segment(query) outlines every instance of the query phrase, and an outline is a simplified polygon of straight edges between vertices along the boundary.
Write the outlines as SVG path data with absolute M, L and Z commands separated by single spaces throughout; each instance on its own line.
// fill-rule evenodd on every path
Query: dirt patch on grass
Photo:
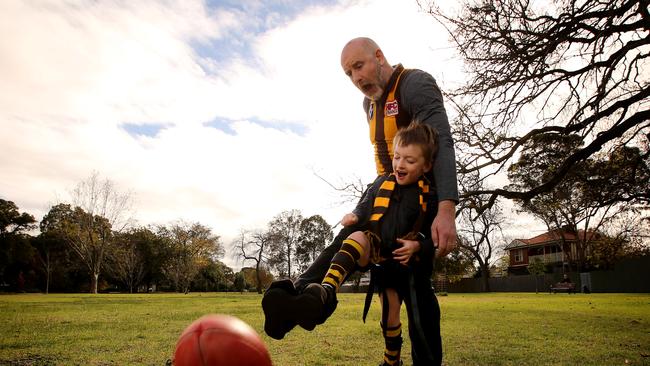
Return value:
M 57 364 L 55 358 L 45 356 L 35 355 L 29 355 L 18 359 L 8 360 L 4 359 L 0 359 L 0 366 L 52 366 Z

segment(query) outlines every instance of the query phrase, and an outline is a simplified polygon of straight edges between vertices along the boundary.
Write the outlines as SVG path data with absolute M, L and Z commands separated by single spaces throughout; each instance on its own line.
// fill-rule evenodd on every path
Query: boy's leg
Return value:
M 329 294 L 317 283 L 305 283 L 305 290 L 299 291 L 287 280 L 275 281 L 266 292 L 262 300 L 262 305 L 265 316 L 264 329 L 268 336 L 277 339 L 282 339 L 286 333 L 298 325 L 307 330 L 313 330 L 315 326 L 325 321 L 333 312 L 336 306 L 335 294 Z M 305 279 L 314 280 L 320 276 L 319 282 L 327 275 L 330 265 L 328 261 L 327 267 L 323 272 L 320 268 L 331 251 L 337 245 L 336 241 L 329 247 L 330 251 L 321 254 L 317 260 L 306 273 Z M 353 228 L 343 228 L 337 237 L 339 240 L 343 233 L 347 233 Z M 349 268 L 348 273 L 354 270 L 356 264 L 353 262 L 351 268 Z M 338 250 L 330 261 L 335 261 L 339 252 Z M 340 249 L 349 247 L 341 243 Z M 346 272 L 341 282 L 348 276 Z
M 380 294 L 380 302 L 382 305 L 382 312 L 387 311 L 386 324 L 380 323 L 385 341 L 385 347 L 382 366 L 397 366 L 401 364 L 401 349 L 403 340 L 402 336 L 400 314 L 401 302 L 397 293 L 394 289 L 389 288 L 382 294 Z M 384 310 L 384 296 L 386 297 L 388 308 Z
M 316 324 L 322 324 L 334 311 L 337 305 L 336 294 L 348 275 L 359 265 L 363 266 L 368 264 L 370 242 L 363 232 L 356 231 L 343 241 L 341 248 L 333 258 L 326 274 L 321 284 L 315 283 L 310 284 L 305 288 L 304 293 L 318 300 L 321 305 L 320 311 L 318 312 L 319 318 Z
M 302 292 L 307 285 L 311 283 L 321 283 L 327 272 L 333 258 L 341 248 L 344 239 L 346 239 L 349 235 L 358 230 L 355 226 L 351 226 L 342 228 L 329 246 L 324 249 L 313 263 L 309 266 L 307 270 L 303 273 L 295 280 L 294 285 L 298 292 Z
M 332 242 L 297 280 L 295 284 L 290 280 L 286 279 L 273 282 L 266 291 L 262 300 L 262 306 L 265 317 L 264 327 L 266 334 L 275 339 L 280 339 L 298 324 L 295 318 L 296 313 L 293 308 L 293 305 L 304 290 L 309 283 L 320 283 L 323 279 L 328 270 L 331 260 L 341 247 L 343 240 L 355 230 L 354 227 L 344 227 L 339 232 Z M 309 327 L 309 324 L 300 324 L 304 327 Z
M 286 333 L 295 327 L 297 323 L 292 314 L 284 304 L 291 302 L 311 283 L 320 283 L 327 272 L 332 259 L 340 249 L 343 240 L 353 232 L 359 230 L 355 225 L 348 227 L 343 227 L 330 245 L 322 251 L 318 258 L 314 261 L 304 273 L 299 276 L 295 283 L 286 283 L 287 280 L 277 281 L 271 284 L 265 293 L 262 302 L 265 318 L 264 328 L 267 334 L 273 338 L 278 339 L 282 339 Z M 366 189 L 359 200 L 363 200 L 368 190 Z

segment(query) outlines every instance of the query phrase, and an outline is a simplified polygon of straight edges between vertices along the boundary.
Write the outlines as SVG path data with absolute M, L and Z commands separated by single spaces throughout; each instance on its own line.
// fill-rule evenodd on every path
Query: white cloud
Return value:
M 457 80 L 461 68 L 449 67 L 451 55 L 440 27 L 413 2 L 397 3 L 388 0 L 343 2 L 338 6 L 312 7 L 280 26 L 255 36 L 249 28 L 256 17 L 238 22 L 230 11 L 207 8 L 201 1 L 73 2 L 27 2 L 12 0 L 0 4 L 0 95 L 1 195 L 39 218 L 48 211 L 48 205 L 65 198 L 67 190 L 94 170 L 136 196 L 137 218 L 141 224 L 170 222 L 175 220 L 198 221 L 209 226 L 228 243 L 240 229 L 262 227 L 281 210 L 301 209 L 305 215 L 322 214 L 333 224 L 349 207 L 336 207 L 337 194 L 313 174 L 313 170 L 335 182 L 355 175 L 369 181 L 373 176 L 373 161 L 361 104 L 362 97 L 339 69 L 340 48 L 351 38 L 364 35 L 376 39 L 391 62 L 428 70 L 439 80 Z M 219 53 L 219 60 L 197 54 L 197 49 L 238 34 L 249 43 L 251 60 L 244 53 L 230 56 Z M 162 123 L 169 126 L 152 137 L 130 135 L 120 126 L 125 123 Z M 217 118 L 232 121 L 234 135 L 203 125 Z M 275 121 L 282 128 L 270 128 Z

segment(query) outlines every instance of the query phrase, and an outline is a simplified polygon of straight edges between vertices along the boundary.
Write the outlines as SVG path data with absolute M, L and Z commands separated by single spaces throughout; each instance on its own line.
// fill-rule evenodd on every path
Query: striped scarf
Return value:
M 390 199 L 397 183 L 395 175 L 392 172 L 385 181 L 381 185 L 376 195 L 369 221 L 371 231 L 376 235 L 380 237 L 380 229 L 381 219 L 388 209 L 390 203 Z M 425 197 L 423 197 L 429 193 L 429 186 L 426 181 L 426 178 L 422 177 L 418 180 L 419 194 L 419 203 L 421 208 L 420 213 L 413 227 L 412 231 L 402 238 L 413 240 L 415 239 L 419 231 L 427 209 L 427 205 Z

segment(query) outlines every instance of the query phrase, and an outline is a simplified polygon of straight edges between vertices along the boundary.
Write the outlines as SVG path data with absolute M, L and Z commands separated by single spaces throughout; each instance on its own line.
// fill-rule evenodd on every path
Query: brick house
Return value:
M 528 274 L 528 265 L 538 258 L 544 263 L 554 272 L 560 270 L 571 262 L 577 257 L 581 242 L 585 241 L 585 231 L 579 230 L 577 234 L 571 231 L 560 229 L 556 229 L 528 239 L 515 239 L 504 248 L 509 254 L 509 261 L 508 274 Z M 586 237 L 587 241 L 593 241 L 598 240 L 603 236 L 590 230 Z M 588 252 L 588 245 L 584 250 Z M 583 256 L 588 253 L 582 253 Z

